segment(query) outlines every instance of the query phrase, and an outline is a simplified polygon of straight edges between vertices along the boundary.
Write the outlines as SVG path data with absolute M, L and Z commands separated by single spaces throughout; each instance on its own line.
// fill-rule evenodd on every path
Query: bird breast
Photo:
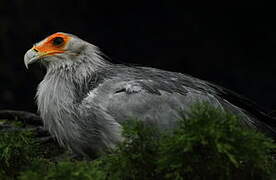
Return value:
M 73 84 L 69 81 L 63 79 L 59 76 L 52 75 L 50 76 L 46 74 L 45 78 L 40 84 L 38 88 L 37 94 L 37 98 L 38 110 L 44 122 L 45 127 L 56 137 L 61 144 L 64 144 L 64 141 L 70 140 L 71 141 L 75 139 L 79 138 L 79 129 L 76 122 L 76 113 L 74 103 L 74 88 Z

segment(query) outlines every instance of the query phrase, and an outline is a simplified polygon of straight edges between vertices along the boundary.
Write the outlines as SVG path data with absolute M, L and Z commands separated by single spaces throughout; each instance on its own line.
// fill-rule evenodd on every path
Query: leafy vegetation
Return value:
M 32 153 L 36 153 L 35 145 L 32 140 L 31 138 L 31 134 L 25 131 L 21 132 L 13 131 L 12 132 L 6 133 L 0 133 L 0 166 L 1 174 L 9 175 L 13 176 L 17 174 L 18 169 L 28 163 L 33 155 Z M 29 148 L 32 146 L 32 149 Z
M 156 128 L 145 124 L 137 120 L 132 120 L 125 123 L 123 133 L 125 140 L 114 149 L 92 161 L 82 161 L 65 158 L 60 159 L 56 158 L 63 151 L 56 151 L 58 154 L 54 154 L 50 157 L 45 155 L 44 148 L 41 148 L 41 144 L 37 144 L 28 132 L 15 132 L 11 131 L 1 132 L 0 137 L 0 179 L 7 179 L 13 178 L 25 180 L 44 179 L 83 179 L 85 180 L 96 179 L 176 179 L 270 179 L 275 178 L 275 161 L 273 156 L 276 146 L 272 140 L 264 135 L 254 130 L 241 127 L 238 118 L 232 114 L 213 107 L 204 103 L 192 106 L 190 112 L 182 116 L 180 120 L 177 128 L 169 132 L 162 132 Z M 54 150 L 58 146 L 51 146 Z

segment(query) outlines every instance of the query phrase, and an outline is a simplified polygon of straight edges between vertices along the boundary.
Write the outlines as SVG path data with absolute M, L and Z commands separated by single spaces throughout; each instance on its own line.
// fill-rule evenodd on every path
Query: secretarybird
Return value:
M 252 103 L 247 99 L 233 92 L 203 80 L 179 73 L 166 71 L 154 68 L 129 66 L 109 62 L 97 47 L 81 39 L 74 35 L 65 33 L 56 33 L 35 44 L 32 48 L 26 52 L 24 59 L 26 67 L 35 62 L 43 64 L 46 68 L 47 72 L 43 80 L 39 85 L 37 93 L 37 100 L 38 110 L 43 120 L 45 126 L 53 136 L 55 136 L 60 144 L 70 149 L 74 152 L 81 155 L 88 156 L 92 153 L 98 152 L 113 146 L 122 140 L 122 122 L 134 118 L 154 124 L 158 127 L 166 129 L 175 127 L 177 121 L 180 117 L 179 110 L 184 111 L 188 111 L 190 105 L 198 101 L 205 101 L 210 103 L 214 106 L 232 112 L 241 118 L 241 124 L 248 127 L 257 129 L 273 136 L 276 134 L 273 128 L 275 125 L 272 118 L 261 111 Z

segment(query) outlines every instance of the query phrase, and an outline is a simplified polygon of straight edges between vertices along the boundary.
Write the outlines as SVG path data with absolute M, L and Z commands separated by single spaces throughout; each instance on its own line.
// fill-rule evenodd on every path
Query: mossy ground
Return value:
M 124 133 L 125 141 L 113 149 L 93 161 L 75 160 L 63 156 L 64 152 L 57 144 L 41 144 L 36 141 L 31 132 L 25 131 L 0 131 L 0 179 L 21 179 L 25 180 L 48 179 L 148 179 L 274 179 L 275 161 L 273 156 L 276 146 L 272 140 L 264 135 L 254 130 L 241 127 L 238 118 L 232 114 L 215 108 L 207 104 L 202 104 L 197 104 L 191 107 L 191 112 L 179 120 L 179 127 L 170 132 L 161 132 L 157 129 L 149 125 L 146 125 L 136 120 L 132 120 L 124 124 Z

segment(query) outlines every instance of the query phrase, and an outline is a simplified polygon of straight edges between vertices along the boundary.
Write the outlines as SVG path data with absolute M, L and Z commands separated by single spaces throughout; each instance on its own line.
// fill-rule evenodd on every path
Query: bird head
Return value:
M 94 57 L 97 57 L 97 51 L 98 53 L 97 47 L 81 39 L 74 35 L 65 33 L 58 32 L 49 36 L 43 40 L 35 44 L 31 49 L 27 51 L 24 57 L 24 61 L 26 68 L 31 64 L 38 62 L 48 67 L 62 67 L 70 65 L 77 63 L 83 59 L 89 60 L 97 62 L 98 60 Z

